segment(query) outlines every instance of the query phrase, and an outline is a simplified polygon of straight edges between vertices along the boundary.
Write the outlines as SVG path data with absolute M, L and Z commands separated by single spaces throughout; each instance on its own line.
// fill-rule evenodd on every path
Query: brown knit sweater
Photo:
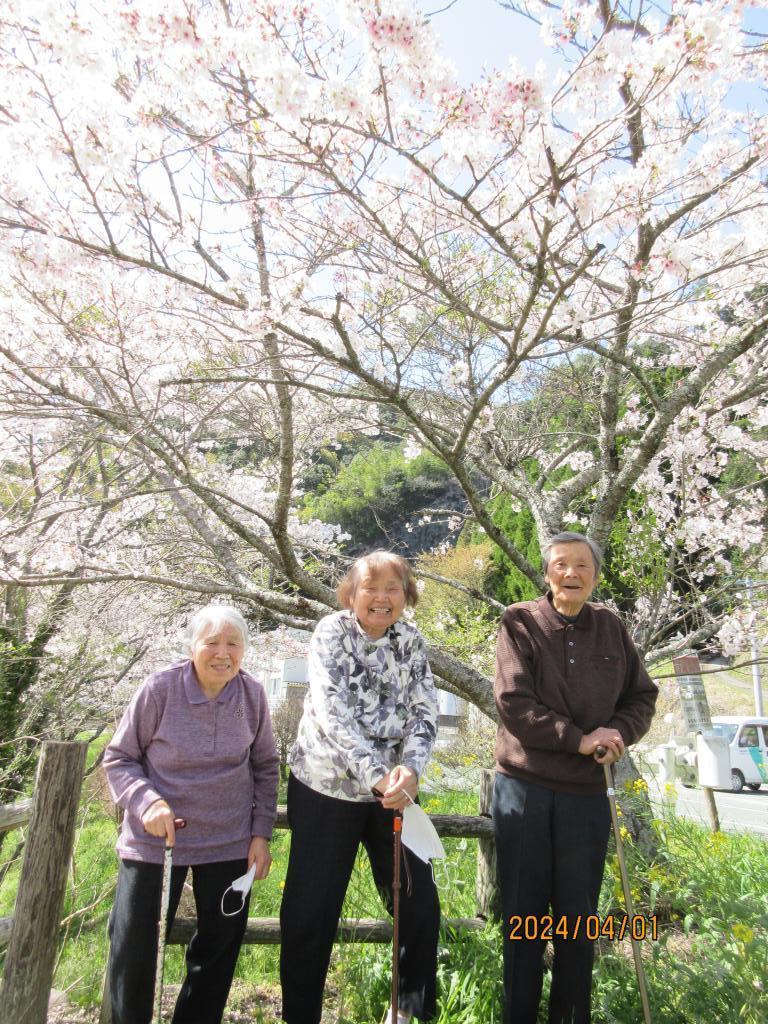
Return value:
M 582 736 L 601 726 L 616 728 L 628 746 L 642 737 L 650 726 L 658 692 L 623 624 L 614 613 L 600 605 L 586 603 L 574 624 L 559 618 L 548 596 L 510 606 L 503 616 L 497 640 L 495 699 L 501 720 L 496 742 L 496 768 L 505 774 L 567 792 L 589 794 L 605 791 L 604 769 L 590 757 L 577 753 Z

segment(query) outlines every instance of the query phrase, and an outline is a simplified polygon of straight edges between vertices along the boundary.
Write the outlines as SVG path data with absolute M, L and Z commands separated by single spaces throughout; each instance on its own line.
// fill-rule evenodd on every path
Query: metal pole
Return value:
M 764 714 L 763 707 L 761 669 L 760 662 L 761 653 L 759 646 L 756 621 L 757 611 L 754 600 L 754 584 L 751 578 L 745 580 L 751 612 L 750 640 L 755 708 L 755 715 L 761 718 Z
M 650 1010 L 645 973 L 641 955 L 640 945 L 632 933 L 632 926 L 634 919 L 634 910 L 633 903 L 624 854 L 616 803 L 613 768 L 612 764 L 603 764 L 607 791 L 615 840 L 617 857 L 625 903 L 625 908 L 630 924 L 630 935 L 634 963 L 639 989 L 645 1024 L 652 1024 Z M 602 757 L 606 752 L 605 747 L 598 747 L 595 753 L 597 757 Z
M 167 920 L 170 898 L 170 888 L 173 853 L 173 846 L 166 840 L 163 863 L 159 918 L 158 923 L 158 940 L 154 994 L 154 1003 L 153 1020 L 154 1024 L 162 1024 L 162 1003 L 164 964 L 166 941 Z M 183 828 L 186 823 L 183 819 L 174 819 L 174 826 L 176 830 Z
M 173 847 L 166 844 L 164 855 L 160 904 L 160 914 L 158 924 L 158 940 L 154 995 L 154 1005 L 153 1018 L 154 1024 L 161 1024 L 164 962 L 166 942 L 166 923 L 169 905 Z
M 402 816 L 400 810 L 395 810 L 393 816 L 393 941 L 392 964 L 391 1017 L 391 1024 L 397 1024 L 399 999 L 399 911 L 401 880 L 401 848 Z

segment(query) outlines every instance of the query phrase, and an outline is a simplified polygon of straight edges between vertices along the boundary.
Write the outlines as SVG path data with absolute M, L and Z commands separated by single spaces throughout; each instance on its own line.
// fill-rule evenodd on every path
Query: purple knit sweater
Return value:
M 276 811 L 278 762 L 265 693 L 259 682 L 241 670 L 214 700 L 204 696 L 190 660 L 152 674 L 135 694 L 105 752 L 104 765 L 112 798 L 126 811 L 117 846 L 118 855 L 126 859 L 157 863 L 163 860 L 164 839 L 147 834 L 140 821 L 143 814 L 157 799 L 165 799 L 176 816 L 186 819 L 187 827 L 177 832 L 174 863 L 187 865 L 245 858 L 252 835 L 270 839 Z

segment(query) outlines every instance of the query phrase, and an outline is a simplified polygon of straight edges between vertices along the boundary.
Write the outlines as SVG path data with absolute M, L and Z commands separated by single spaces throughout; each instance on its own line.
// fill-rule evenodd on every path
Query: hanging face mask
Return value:
M 227 889 L 222 896 L 221 905 L 221 913 L 225 916 L 234 916 L 242 911 L 245 904 L 246 898 L 252 886 L 254 880 L 256 869 L 255 863 L 248 872 L 234 880 Z M 227 893 L 231 891 L 240 896 L 240 905 L 234 911 L 226 911 L 224 907 Z
M 426 864 L 433 858 L 444 858 L 446 854 L 440 838 L 427 814 L 416 804 L 412 802 L 403 809 L 402 843 Z

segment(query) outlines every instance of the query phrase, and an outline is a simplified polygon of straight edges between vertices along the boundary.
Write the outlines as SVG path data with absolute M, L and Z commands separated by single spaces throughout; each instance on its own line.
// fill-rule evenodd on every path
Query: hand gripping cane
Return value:
M 160 914 L 158 924 L 158 941 L 155 978 L 153 1024 L 161 1024 L 164 962 L 166 942 L 166 921 L 169 907 L 171 874 L 173 851 L 173 846 L 169 845 L 166 838 L 162 875 L 160 906 Z M 185 819 L 175 818 L 174 823 L 175 830 L 179 830 L 185 827 L 186 823 Z
M 634 908 L 626 865 L 615 796 L 613 764 L 603 763 L 604 771 L 620 874 L 625 903 L 625 907 L 630 923 L 630 934 L 634 964 L 639 989 L 645 1024 L 652 1024 L 645 974 L 639 942 L 634 936 L 632 926 L 634 919 Z M 598 746 L 595 751 L 595 757 L 603 757 L 607 751 L 606 747 Z
M 396 809 L 393 814 L 393 941 L 392 964 L 391 1017 L 391 1024 L 397 1024 L 399 995 L 399 910 L 401 879 L 401 850 L 402 828 L 402 812 Z

